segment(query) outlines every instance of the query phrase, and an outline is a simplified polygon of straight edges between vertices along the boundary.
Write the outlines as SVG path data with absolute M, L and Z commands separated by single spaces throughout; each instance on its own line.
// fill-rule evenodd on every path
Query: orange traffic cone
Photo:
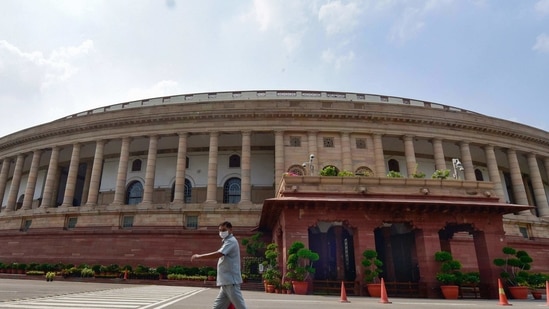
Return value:
M 547 304 L 545 305 L 549 306 L 549 281 L 546 281 L 546 300 Z
M 507 299 L 506 295 L 501 282 L 501 279 L 498 279 L 499 303 L 499 305 L 506 306 L 510 306 L 513 305 L 509 303 Z
M 127 280 L 128 272 L 127 268 L 124 272 L 123 280 Z
M 341 283 L 341 297 L 340 302 L 343 303 L 350 303 L 350 301 L 348 301 L 346 293 L 346 289 L 345 288 L 343 280 Z
M 388 298 L 386 289 L 385 285 L 384 280 L 385 279 L 381 278 L 381 295 L 379 303 L 385 304 L 389 304 L 393 303 L 389 301 Z

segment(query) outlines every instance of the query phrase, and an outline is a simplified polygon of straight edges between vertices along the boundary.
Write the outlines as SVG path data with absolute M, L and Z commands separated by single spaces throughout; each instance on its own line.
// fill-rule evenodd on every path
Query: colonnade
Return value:
M 32 157 L 21 209 L 26 210 L 32 208 L 32 200 L 35 193 L 40 159 L 46 151 L 38 149 L 28 153 L 23 153 L 15 155 L 15 164 L 11 178 L 11 186 L 6 188 L 13 156 L 3 158 L 0 173 L 0 201 L 4 201 L 4 193 L 8 193 L 7 203 L 5 211 L 15 211 L 26 157 Z M 549 206 L 538 159 L 542 160 L 545 167 L 545 172 L 549 179 L 549 157 L 541 157 L 535 153 L 523 151 L 527 159 L 529 173 L 539 216 L 549 217 Z M 446 157 L 444 153 L 444 142 L 459 145 L 459 153 L 464 169 L 464 180 L 476 181 L 474 166 L 470 147 L 471 143 L 463 141 L 459 142 L 425 137 L 431 142 L 434 165 L 436 169 L 446 169 Z M 92 207 L 97 205 L 104 158 L 105 145 L 110 141 L 106 139 L 95 140 L 95 151 L 92 164 L 86 173 L 84 205 Z M 239 132 L 241 136 L 241 203 L 251 203 L 251 137 L 253 133 L 250 129 Z M 206 203 L 217 203 L 217 192 L 219 137 L 222 132 L 214 131 L 209 133 L 209 143 Z M 132 137 L 120 137 L 121 144 L 114 196 L 112 205 L 122 205 L 125 201 L 129 160 Z M 152 205 L 153 197 L 158 146 L 161 136 L 152 133 L 149 138 L 142 205 Z M 46 208 L 54 206 L 54 194 L 57 190 L 59 155 L 61 148 L 68 145 L 54 145 L 50 151 L 50 157 L 40 207 Z M 178 136 L 174 199 L 172 203 L 183 203 L 187 153 L 189 133 L 181 131 Z M 529 201 L 522 175 L 516 149 L 505 148 L 512 185 L 512 193 L 517 204 L 528 205 Z M 73 206 L 82 142 L 72 144 L 68 173 L 61 207 Z M 489 178 L 495 185 L 495 193 L 503 203 L 504 192 L 494 145 L 482 145 L 486 157 L 476 161 L 486 160 Z M 289 160 L 285 152 L 284 137 L 286 133 L 282 130 L 274 130 L 274 168 L 275 180 L 281 179 Z M 341 169 L 353 171 L 353 162 L 359 161 L 352 145 L 352 133 L 348 131 L 339 132 L 339 145 Z M 373 157 L 375 175 L 383 177 L 387 172 L 382 134 L 375 133 L 371 135 L 373 147 L 369 152 Z M 411 175 L 416 172 L 417 164 L 414 138 L 423 138 L 405 134 L 401 138 L 407 174 Z M 323 150 L 317 143 L 321 132 L 312 130 L 305 133 L 307 144 L 307 152 L 317 154 L 317 162 L 322 162 Z

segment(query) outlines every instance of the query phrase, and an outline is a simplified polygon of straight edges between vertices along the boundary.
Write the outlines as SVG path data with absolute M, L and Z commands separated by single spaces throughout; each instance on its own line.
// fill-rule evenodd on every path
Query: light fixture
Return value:
M 315 167 L 313 163 L 315 156 L 314 154 L 310 154 L 308 163 L 307 161 L 302 164 L 302 167 L 307 168 L 308 166 L 309 171 L 309 175 L 312 176 L 313 176 L 315 171 Z
M 454 158 L 452 159 L 453 171 L 453 178 L 455 179 L 459 179 L 459 171 L 464 171 L 464 168 L 462 164 L 458 158 Z

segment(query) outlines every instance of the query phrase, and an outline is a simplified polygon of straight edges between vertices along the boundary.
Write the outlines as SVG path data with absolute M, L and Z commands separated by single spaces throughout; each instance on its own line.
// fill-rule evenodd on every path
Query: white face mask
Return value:
M 229 232 L 227 231 L 221 231 L 220 230 L 219 235 L 222 239 L 226 238 L 229 234 Z

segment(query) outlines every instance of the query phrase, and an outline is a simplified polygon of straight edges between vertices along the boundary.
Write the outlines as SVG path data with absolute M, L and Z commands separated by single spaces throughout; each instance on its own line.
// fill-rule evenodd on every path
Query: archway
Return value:
M 408 223 L 385 223 L 374 231 L 376 247 L 380 260 L 384 262 L 382 275 L 386 281 L 401 282 L 419 282 L 419 272 L 415 242 L 415 235 L 411 225 Z
M 319 254 L 320 258 L 315 264 L 316 270 L 314 280 L 321 280 L 354 281 L 356 276 L 354 252 L 353 231 L 347 224 L 340 222 L 330 222 L 320 221 L 315 227 L 310 227 L 308 231 L 309 237 L 309 248 Z

